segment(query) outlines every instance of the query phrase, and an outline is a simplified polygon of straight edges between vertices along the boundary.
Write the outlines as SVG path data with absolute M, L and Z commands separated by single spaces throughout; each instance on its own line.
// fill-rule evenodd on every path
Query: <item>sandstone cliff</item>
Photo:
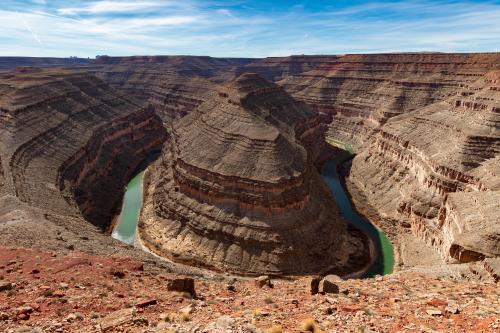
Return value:
M 140 233 L 143 240 L 157 253 L 179 261 L 245 274 L 295 274 L 319 272 L 329 268 L 342 272 L 354 269 L 351 256 L 354 252 L 366 261 L 366 249 L 360 239 L 351 237 L 326 186 L 313 165 L 318 155 L 316 150 L 305 148 L 321 145 L 325 128 L 318 114 L 304 104 L 296 101 L 278 87 L 253 74 L 243 74 L 234 81 L 215 92 L 193 112 L 175 123 L 170 144 L 164 148 L 162 158 L 153 171 L 140 221 Z
M 444 100 L 390 119 L 376 134 L 371 145 L 354 158 L 349 179 L 364 191 L 369 204 L 377 209 L 381 216 L 411 226 L 413 233 L 440 251 L 444 259 L 450 261 L 467 262 L 500 255 L 500 89 L 500 71 L 489 73 L 472 83 L 464 85 L 452 96 Z
M 86 73 L 59 69 L 43 70 L 30 68 L 6 73 L 0 76 L 0 107 L 1 111 L 0 126 L 0 154 L 3 167 L 2 183 L 6 182 L 4 193 L 14 196 L 27 205 L 62 215 L 81 216 L 101 228 L 106 228 L 119 207 L 124 186 L 133 170 L 150 151 L 160 149 L 166 134 L 159 119 L 150 108 L 144 108 L 136 101 L 112 89 L 99 79 Z
M 173 119 L 177 119 L 194 110 L 204 99 L 211 90 L 215 89 L 216 83 L 225 82 L 234 78 L 236 68 L 243 66 L 252 61 L 251 59 L 229 58 L 216 58 L 204 56 L 138 56 L 134 57 L 101 57 L 95 60 L 91 65 L 85 68 L 113 87 L 127 93 L 142 102 L 152 104 L 161 119 L 170 126 Z
M 336 57 L 318 65 L 314 69 L 285 77 L 278 83 L 296 98 L 312 105 L 318 110 L 335 114 L 335 120 L 331 123 L 328 135 L 333 138 L 353 143 L 358 148 L 370 143 L 370 138 L 376 129 L 393 117 L 439 101 L 453 94 L 463 84 L 469 84 L 489 71 L 500 68 L 500 53 L 451 54 L 441 53 L 424 53 L 420 54 L 354 54 Z

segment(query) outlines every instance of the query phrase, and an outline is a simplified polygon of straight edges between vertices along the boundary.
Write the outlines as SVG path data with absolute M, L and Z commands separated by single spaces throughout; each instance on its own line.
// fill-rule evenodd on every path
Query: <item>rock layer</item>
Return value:
M 106 228 L 119 207 L 124 186 L 134 168 L 150 151 L 159 149 L 166 136 L 159 119 L 150 108 L 142 108 L 138 102 L 114 90 L 97 78 L 84 72 L 56 69 L 46 70 L 31 69 L 5 73 L 0 76 L 0 107 L 1 111 L 0 128 L 1 143 L 0 151 L 5 181 L 5 194 L 16 197 L 25 204 L 58 214 L 84 218 L 102 228 Z
M 229 58 L 216 58 L 204 56 L 140 56 L 136 57 L 101 57 L 95 60 L 91 65 L 85 68 L 113 87 L 125 92 L 143 102 L 153 105 L 157 114 L 161 117 L 164 122 L 171 126 L 172 120 L 177 119 L 194 110 L 204 99 L 211 90 L 215 89 L 216 84 L 233 79 L 236 68 L 243 66 L 252 61 L 251 59 Z
M 347 269 L 350 251 L 364 252 L 363 242 L 350 237 L 327 188 L 313 165 L 318 152 L 307 148 L 323 141 L 324 126 L 318 114 L 304 104 L 294 100 L 280 88 L 253 74 L 242 74 L 239 78 L 220 89 L 194 111 L 175 124 L 170 145 L 164 148 L 162 159 L 151 176 L 151 181 L 140 222 L 141 238 L 159 253 L 174 259 L 223 270 L 247 274 L 297 274 L 320 271 L 328 268 Z
M 377 209 L 383 217 L 411 225 L 413 233 L 438 249 L 447 261 L 467 262 L 500 255 L 499 202 L 500 176 L 500 71 L 490 73 L 468 85 L 464 85 L 455 95 L 445 100 L 391 119 L 376 134 L 374 142 L 353 160 L 350 178 L 359 188 L 363 189 L 369 203 Z
M 500 68 L 500 53 L 451 54 L 439 53 L 411 54 L 353 54 L 336 57 L 317 65 L 312 70 L 286 76 L 278 83 L 296 98 L 312 105 L 320 111 L 335 114 L 335 119 L 331 124 L 328 136 L 352 143 L 359 147 L 369 144 L 372 133 L 389 119 L 444 99 L 453 94 L 461 85 L 471 83 L 489 71 Z

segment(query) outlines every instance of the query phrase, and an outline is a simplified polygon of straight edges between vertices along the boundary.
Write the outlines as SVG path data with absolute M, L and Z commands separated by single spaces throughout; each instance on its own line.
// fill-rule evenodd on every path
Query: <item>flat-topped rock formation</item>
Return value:
M 42 70 L 35 68 L 23 68 L 0 75 L 0 157 L 2 168 L 2 188 L 5 195 L 12 196 L 29 206 L 39 208 L 55 214 L 81 217 L 102 228 L 107 228 L 119 208 L 124 186 L 135 167 L 153 150 L 159 150 L 166 136 L 160 120 L 150 108 L 144 108 L 137 101 L 113 89 L 97 78 L 85 72 L 59 69 Z
M 278 81 L 289 76 L 295 75 L 315 69 L 324 64 L 335 60 L 338 57 L 334 55 L 291 55 L 293 56 L 281 57 L 270 57 L 259 59 L 255 59 L 250 63 L 240 67 L 237 71 L 240 72 L 253 72 L 270 81 Z
M 74 57 L 66 58 L 42 57 L 0 57 L 0 70 L 10 70 L 20 66 L 52 67 L 73 66 L 83 66 L 89 64 L 92 60 L 85 58 L 78 58 Z
M 410 225 L 413 233 L 440 251 L 444 259 L 453 262 L 467 262 L 500 255 L 500 89 L 500 71 L 495 71 L 484 76 L 472 83 L 461 87 L 454 96 L 409 113 L 391 118 L 374 137 L 373 143 L 354 158 L 349 179 L 364 191 L 368 204 L 376 208 L 380 215 L 400 224 Z
M 337 57 L 318 65 L 314 69 L 286 77 L 278 83 L 296 98 L 315 106 L 318 110 L 335 114 L 335 119 L 331 124 L 328 136 L 352 143 L 360 147 L 370 143 L 369 139 L 376 129 L 393 117 L 422 107 L 446 98 L 452 94 L 463 84 L 469 84 L 489 71 L 500 68 L 500 53 L 451 54 L 443 53 L 419 53 L 415 54 L 354 54 Z
M 367 260 L 366 249 L 361 240 L 350 236 L 327 187 L 313 165 L 319 151 L 310 148 L 321 144 L 325 128 L 318 114 L 304 104 L 293 99 L 279 87 L 254 74 L 243 74 L 234 81 L 215 92 L 194 111 L 174 124 L 170 144 L 164 148 L 162 157 L 148 177 L 149 181 L 139 227 L 141 239 L 156 253 L 177 260 L 220 270 L 248 274 L 293 274 L 312 273 L 330 269 L 344 270 L 353 269 L 350 255 L 355 251 Z

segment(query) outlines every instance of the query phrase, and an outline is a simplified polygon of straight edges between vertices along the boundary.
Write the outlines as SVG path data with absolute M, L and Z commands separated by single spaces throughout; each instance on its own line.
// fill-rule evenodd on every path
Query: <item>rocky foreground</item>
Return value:
M 500 325 L 500 291 L 496 283 L 455 281 L 431 278 L 412 273 L 399 274 L 363 280 L 340 280 L 330 275 L 320 286 L 321 293 L 311 294 L 311 277 L 288 280 L 268 280 L 264 278 L 240 280 L 228 276 L 219 280 L 195 278 L 193 286 L 190 278 L 183 278 L 178 275 L 162 274 L 147 271 L 141 262 L 125 257 L 101 257 L 75 252 L 63 255 L 49 252 L 1 247 L 0 252 L 0 331 L 7 332 L 267 332 L 498 332 Z

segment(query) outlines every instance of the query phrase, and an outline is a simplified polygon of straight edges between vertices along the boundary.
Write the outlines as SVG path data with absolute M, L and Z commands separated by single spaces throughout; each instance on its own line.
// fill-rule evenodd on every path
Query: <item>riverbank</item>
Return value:
M 368 236 L 370 243 L 370 260 L 371 264 L 361 277 L 370 277 L 376 275 L 383 275 L 392 273 L 394 265 L 394 257 L 392 244 L 383 231 L 359 214 L 353 206 L 349 196 L 342 183 L 342 177 L 339 176 L 338 168 L 347 160 L 353 157 L 350 152 L 341 153 L 337 157 L 328 161 L 323 165 L 322 174 L 325 180 L 332 192 L 335 200 L 340 209 L 342 216 L 352 225 Z
M 347 194 L 344 192 L 344 188 L 337 169 L 351 155 L 348 154 L 344 155 L 338 155 L 337 158 L 329 161 L 324 164 L 322 172 L 324 179 L 329 186 L 337 203 L 341 210 L 342 215 L 360 232 L 366 236 L 370 260 L 369 264 L 363 267 L 358 271 L 345 274 L 344 278 L 356 278 L 387 274 L 392 272 L 392 249 L 391 244 L 382 232 L 358 215 L 353 209 Z M 143 218 L 154 217 L 153 212 L 144 211 L 144 204 L 148 197 L 151 190 L 149 181 L 151 170 L 155 166 L 151 163 L 150 167 L 142 171 L 131 180 L 130 189 L 134 198 L 131 203 L 132 213 L 125 206 L 123 211 L 131 219 L 125 219 L 130 225 L 121 227 L 127 231 L 127 235 L 120 235 L 120 239 L 125 239 L 129 244 L 133 244 L 152 254 L 169 262 L 178 262 L 170 258 L 165 258 L 163 254 L 155 251 L 155 246 L 151 246 L 147 241 L 141 238 L 140 233 L 140 226 L 137 222 L 140 215 Z M 121 226 L 120 223 L 113 233 L 115 237 Z

